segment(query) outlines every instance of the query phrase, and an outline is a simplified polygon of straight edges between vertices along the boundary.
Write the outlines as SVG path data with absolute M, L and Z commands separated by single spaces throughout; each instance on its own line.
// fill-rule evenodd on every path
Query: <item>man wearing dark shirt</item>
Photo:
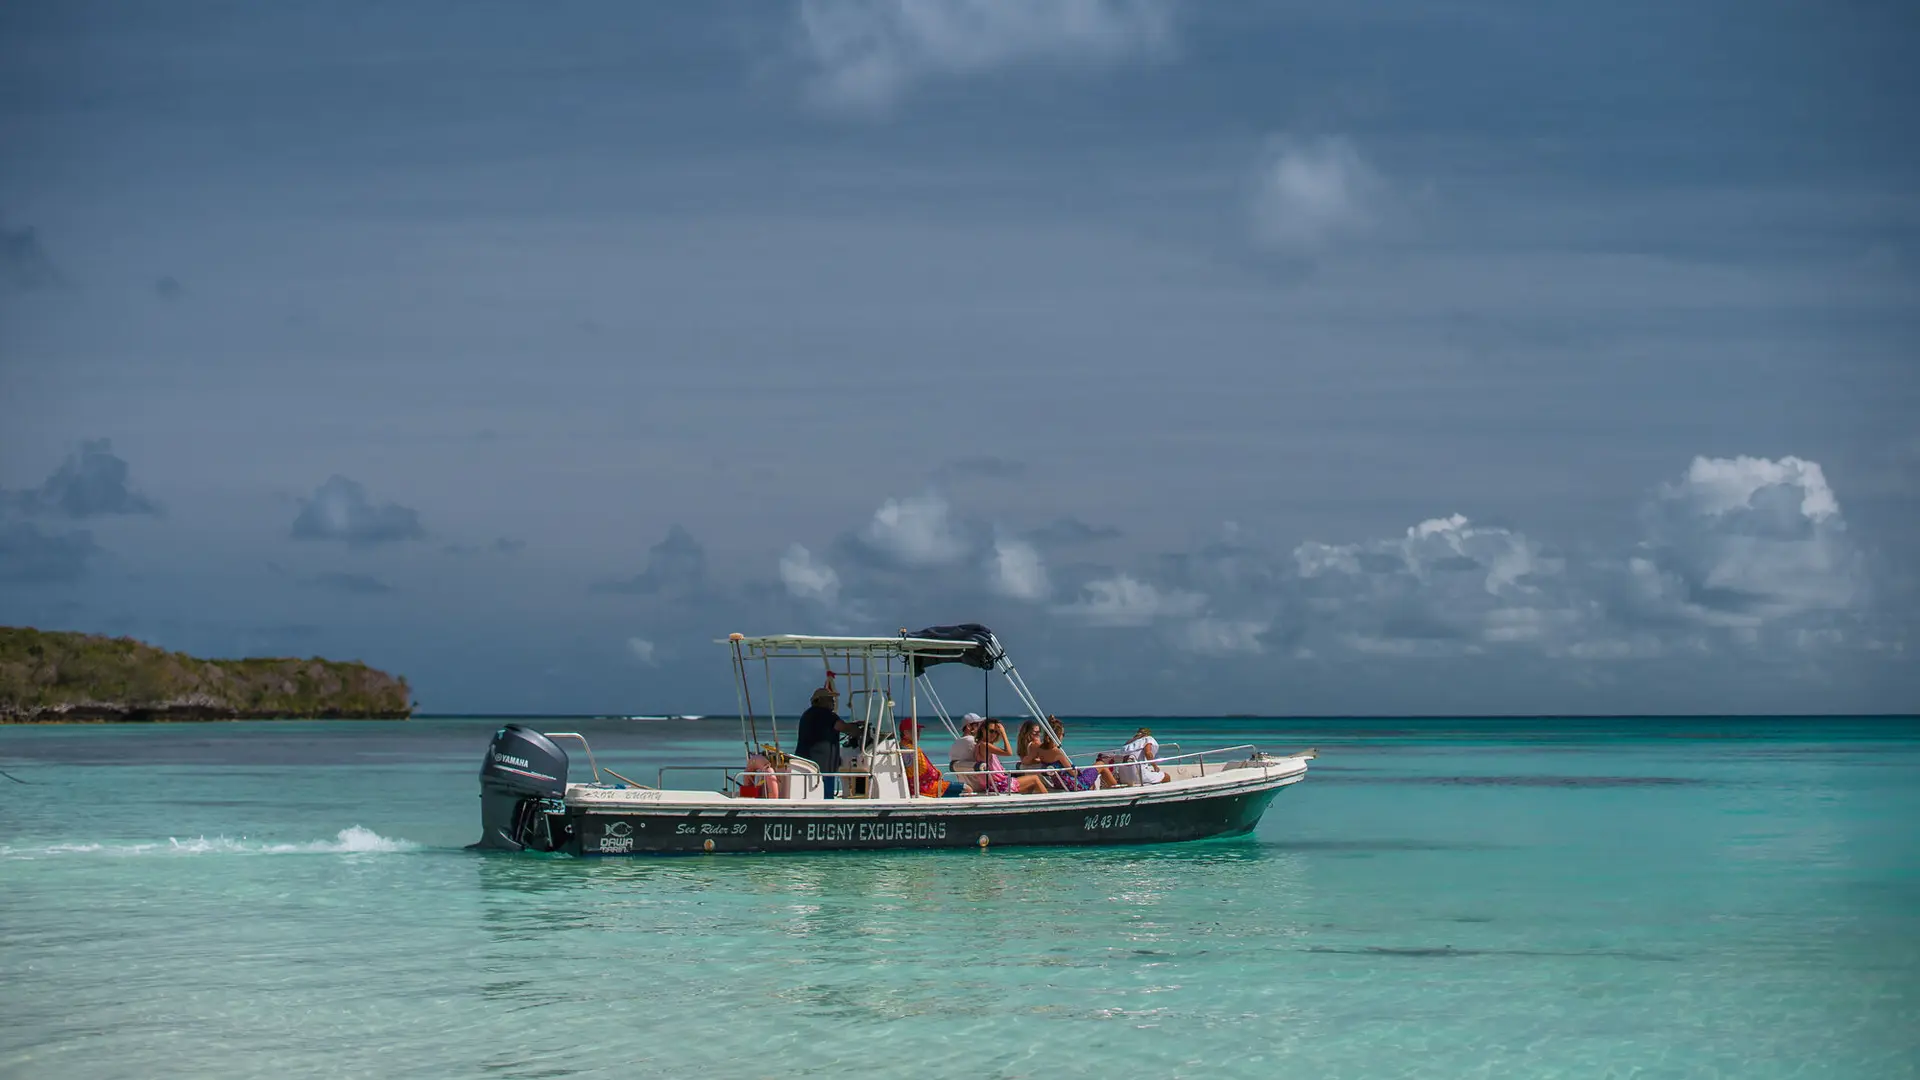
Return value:
M 804 711 L 799 720 L 795 753 L 814 762 L 823 774 L 837 772 L 840 768 L 840 734 L 850 729 L 836 714 L 837 694 L 832 688 L 822 687 L 813 692 L 809 708 Z M 826 798 L 836 797 L 837 777 L 823 776 L 823 793 Z

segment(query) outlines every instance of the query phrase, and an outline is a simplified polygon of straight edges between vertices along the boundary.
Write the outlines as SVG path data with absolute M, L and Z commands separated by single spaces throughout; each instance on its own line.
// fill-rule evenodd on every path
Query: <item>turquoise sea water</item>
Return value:
M 1252 837 L 1177 846 L 595 861 L 466 852 L 478 832 L 475 770 L 495 720 L 0 729 L 0 809 L 0 1075 L 26 1077 L 453 1076 L 997 1077 L 1879 1077 L 1920 1075 L 1920 722 L 1822 719 L 1625 721 L 1153 721 L 1163 740 L 1321 749 L 1309 780 L 1282 793 Z M 602 762 L 646 782 L 654 765 L 737 757 L 733 723 L 548 722 L 589 733 Z M 1134 721 L 1075 722 L 1069 738 L 1087 747 L 1131 732 Z

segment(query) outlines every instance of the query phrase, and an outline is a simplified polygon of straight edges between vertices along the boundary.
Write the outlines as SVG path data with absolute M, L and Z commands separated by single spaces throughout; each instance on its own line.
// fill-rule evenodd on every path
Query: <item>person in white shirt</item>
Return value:
M 1152 760 L 1160 757 L 1158 743 L 1154 740 L 1150 728 L 1143 727 L 1138 729 L 1134 738 L 1124 746 L 1120 751 L 1127 763 L 1114 770 L 1127 780 L 1137 775 L 1136 783 L 1151 784 L 1166 782 L 1169 778 Z
M 978 768 L 977 739 L 984 719 L 976 713 L 967 713 L 962 717 L 961 736 L 952 743 L 949 753 L 949 775 L 962 781 L 971 792 L 982 790 L 981 778 L 976 775 Z

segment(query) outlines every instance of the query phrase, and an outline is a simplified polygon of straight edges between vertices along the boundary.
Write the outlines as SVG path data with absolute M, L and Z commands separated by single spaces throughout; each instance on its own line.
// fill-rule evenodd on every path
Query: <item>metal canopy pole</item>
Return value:
M 737 703 L 742 709 L 743 726 L 750 738 L 747 748 L 750 754 L 758 751 L 758 743 L 757 722 L 753 713 L 750 698 L 749 682 L 740 643 L 740 637 L 737 633 L 730 641 L 736 678 Z
M 1044 721 L 1045 714 L 1017 671 L 1012 666 L 1010 662 L 1003 661 L 1002 672 L 1035 719 Z
M 862 649 L 861 658 L 861 670 L 862 690 L 865 698 L 862 724 L 863 734 L 863 752 L 871 770 L 885 726 L 886 719 L 877 705 L 874 688 L 872 650 L 870 646 Z M 848 668 L 852 668 L 853 657 L 850 649 L 847 656 Z
M 770 729 L 777 748 L 778 742 L 777 707 L 774 699 L 771 660 L 771 655 L 763 653 L 761 657 L 766 678 L 769 709 L 769 715 Z M 794 752 L 799 753 L 797 745 Z
M 1009 684 L 1033 717 L 1040 723 L 1043 736 L 1049 744 L 1065 749 L 1062 740 L 1055 736 L 1050 725 L 1046 721 L 1046 715 L 1012 663 L 1005 649 L 1000 644 L 996 635 L 990 635 L 996 666 L 1008 680 Z
M 923 672 L 914 678 L 916 686 L 924 688 L 934 708 L 952 738 L 959 738 L 961 733 L 955 724 L 927 674 Z

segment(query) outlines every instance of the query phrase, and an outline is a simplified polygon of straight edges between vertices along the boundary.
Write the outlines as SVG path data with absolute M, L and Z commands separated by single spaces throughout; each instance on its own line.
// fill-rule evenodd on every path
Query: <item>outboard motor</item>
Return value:
M 483 835 L 476 847 L 496 849 L 550 851 L 560 849 L 569 837 L 571 828 L 566 822 L 564 800 L 569 762 L 566 753 L 543 733 L 511 723 L 495 732 L 480 771 Z

